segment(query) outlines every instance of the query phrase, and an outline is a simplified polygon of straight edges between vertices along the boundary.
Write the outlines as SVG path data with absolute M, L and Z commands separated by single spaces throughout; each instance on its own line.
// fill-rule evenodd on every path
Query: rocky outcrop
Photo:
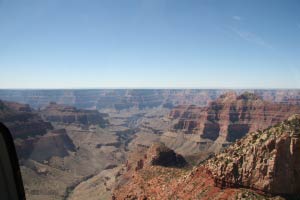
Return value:
M 35 142 L 33 151 L 32 152 L 29 158 L 40 161 L 43 160 L 47 160 L 53 156 L 64 157 L 68 155 L 69 155 L 69 151 L 71 151 L 75 152 L 76 148 L 72 141 L 66 133 L 65 129 L 61 129 L 57 130 L 54 130 L 40 138 Z
M 57 104 L 53 102 L 51 102 L 46 108 L 41 111 L 42 115 L 44 119 L 51 122 L 55 122 L 69 124 L 73 123 L 77 124 L 86 125 L 92 125 L 90 124 L 98 125 L 104 127 L 107 123 L 107 121 L 103 118 L 107 115 L 98 112 L 97 110 L 88 110 L 78 109 L 74 107 L 63 105 Z
M 16 141 L 16 147 L 17 151 L 19 154 L 20 158 L 25 159 L 32 159 L 38 161 L 42 161 L 47 160 L 54 156 L 60 157 L 64 157 L 69 155 L 69 152 L 75 152 L 76 148 L 72 141 L 67 134 L 65 129 L 59 129 L 57 130 L 53 130 L 42 136 L 39 136 L 20 141 Z
M 219 137 L 224 137 L 227 141 L 232 142 L 244 136 L 247 132 L 251 132 L 260 129 L 264 129 L 286 119 L 291 115 L 300 113 L 300 106 L 268 102 L 263 100 L 258 96 L 252 93 L 244 93 L 238 96 L 236 93 L 227 93 L 220 96 L 217 100 L 210 103 L 208 107 L 186 106 L 178 106 L 173 109 L 170 114 L 169 117 L 174 120 L 179 120 L 174 126 L 174 130 L 192 134 L 198 134 L 205 139 L 215 140 Z
M 183 167 L 187 165 L 187 163 L 183 156 L 174 152 L 173 150 L 167 147 L 162 143 L 154 143 L 145 151 L 145 150 L 138 152 L 140 153 L 134 153 L 133 151 L 134 157 L 138 157 L 131 160 L 127 160 L 126 166 L 127 170 L 134 169 L 137 171 L 142 169 L 145 167 L 153 166 L 172 167 L 179 168 Z M 142 157 L 138 158 L 139 156 L 138 154 L 144 155 Z
M 299 114 L 291 117 L 287 120 L 273 127 L 260 131 L 250 133 L 245 137 L 235 143 L 215 157 L 207 161 L 206 166 L 212 173 L 215 180 L 216 185 L 222 187 L 244 187 L 272 194 L 291 195 L 299 194 L 300 188 L 300 119 Z
M 54 156 L 63 157 L 69 155 L 69 151 L 75 151 L 75 147 L 73 143 L 67 134 L 65 129 L 53 130 L 51 123 L 45 121 L 40 117 L 39 113 L 30 108 L 28 105 L 12 102 L 0 101 L 0 121 L 8 127 L 12 134 L 15 140 L 15 144 L 19 159 L 27 159 L 29 158 L 37 161 L 41 161 L 46 160 Z
M 121 182 L 115 190 L 113 194 L 113 199 L 208 199 L 241 199 L 263 199 L 267 200 L 299 199 L 300 183 L 300 147 L 299 143 L 300 139 L 300 117 L 296 115 L 285 121 L 267 129 L 250 133 L 243 138 L 237 141 L 221 153 L 209 159 L 205 162 L 190 170 L 185 169 L 156 166 L 143 164 L 142 170 L 129 171 L 122 176 Z
M 43 135 L 47 133 L 47 131 L 53 129 L 52 125 L 48 122 L 46 122 L 37 114 L 39 113 L 34 112 L 28 105 L 16 103 L 14 102 L 0 101 L 0 121 L 6 125 L 9 129 L 14 138 L 22 138 L 33 137 L 37 135 Z
M 152 145 L 151 146 L 148 151 L 146 157 L 146 164 L 153 165 L 157 165 L 167 167 L 181 167 L 187 164 L 187 163 L 183 157 L 179 154 L 176 153 L 172 150 L 167 147 L 164 144 L 160 143 L 156 143 Z

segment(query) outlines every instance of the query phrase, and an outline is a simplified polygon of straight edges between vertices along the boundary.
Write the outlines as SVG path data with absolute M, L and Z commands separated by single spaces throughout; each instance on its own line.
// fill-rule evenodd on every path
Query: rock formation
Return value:
M 47 133 L 47 131 L 53 129 L 52 125 L 48 122 L 46 122 L 35 112 L 27 105 L 12 102 L 2 101 L 0 99 L 0 121 L 6 125 L 9 129 L 14 138 L 22 138 L 33 137 L 37 135 L 42 135 Z
M 40 161 L 42 160 L 46 160 L 52 157 L 53 156 L 64 157 L 68 155 L 69 155 L 68 151 L 72 151 L 75 152 L 76 148 L 72 141 L 66 133 L 65 129 L 60 129 L 58 130 L 54 130 L 48 133 L 42 137 L 38 139 L 34 145 L 34 147 L 33 151 L 30 156 L 32 159 Z
M 164 145 L 165 144 L 159 143 L 156 143 L 152 144 L 147 153 L 145 157 L 146 157 L 146 164 L 153 165 L 157 165 L 167 167 L 181 167 L 187 164 L 185 160 L 180 154 L 176 154 L 175 152 Z
M 107 123 L 107 122 L 103 117 L 107 116 L 106 115 L 98 112 L 97 110 L 89 110 L 77 109 L 74 107 L 63 105 L 57 104 L 53 102 L 51 102 L 46 108 L 41 111 L 42 115 L 47 121 L 54 122 L 69 124 L 72 123 L 86 125 L 92 125 L 90 124 L 98 125 L 104 127 Z
M 273 194 L 289 195 L 300 194 L 300 117 L 296 115 L 291 117 L 287 120 L 273 127 L 260 131 L 249 133 L 248 135 L 226 149 L 215 157 L 209 160 L 206 165 L 208 169 L 212 172 L 216 184 L 221 187 L 245 187 Z
M 15 142 L 16 148 L 20 158 L 25 159 L 32 159 L 38 161 L 42 161 L 47 160 L 54 156 L 63 157 L 68 156 L 70 151 L 71 152 L 75 152 L 76 150 L 75 146 L 72 141 L 67 134 L 65 129 L 60 129 L 56 130 L 53 130 L 42 136 L 38 136 Z
M 220 96 L 217 100 L 210 103 L 208 107 L 186 106 L 178 106 L 171 111 L 169 117 L 179 121 L 174 126 L 174 130 L 178 130 L 187 133 L 198 134 L 205 139 L 215 140 L 219 137 L 224 137 L 227 141 L 232 142 L 244 136 L 248 132 L 266 128 L 286 119 L 291 115 L 300 113 L 300 106 L 275 103 L 265 101 L 253 93 L 244 93 L 238 96 L 236 93 L 227 93 Z
M 64 129 L 57 130 L 53 130 L 51 123 L 45 121 L 41 118 L 39 114 L 29 107 L 29 105 L 21 104 L 13 102 L 0 101 L 0 121 L 8 127 L 12 134 L 15 140 L 15 144 L 19 159 L 25 159 L 30 158 L 38 161 L 47 160 L 53 156 L 57 156 L 62 157 L 67 156 L 69 151 L 75 151 L 75 147 L 71 140 Z
M 174 105 L 189 105 L 194 104 L 200 106 L 206 106 L 221 95 L 231 90 L 213 89 L 171 89 L 157 90 L 159 89 L 139 90 L 122 89 L 118 90 L 100 89 L 98 90 L 0 90 L 0 99 L 8 101 L 12 101 L 29 104 L 32 107 L 36 109 L 45 107 L 51 102 L 56 102 L 59 104 L 63 104 L 85 109 L 100 109 L 105 108 L 128 109 L 134 107 L 143 108 L 160 106 L 168 102 Z M 239 94 L 240 94 L 246 91 L 254 93 L 260 96 L 265 100 L 275 102 L 294 104 L 300 104 L 300 90 L 234 90 Z
M 300 195 L 300 121 L 299 115 L 295 115 L 286 120 L 274 126 L 261 131 L 249 133 L 243 138 L 237 141 L 222 152 L 196 167 L 190 170 L 177 168 L 144 165 L 141 170 L 130 170 L 122 176 L 121 182 L 115 190 L 113 194 L 113 199 L 217 199 L 273 199 L 279 200 L 292 198 L 299 199 Z
M 144 155 L 140 158 L 136 158 L 132 158 L 132 160 L 127 161 L 126 166 L 127 169 L 135 169 L 135 171 L 141 170 L 145 167 L 153 166 L 172 167 L 178 168 L 183 167 L 187 165 L 187 163 L 183 156 L 174 152 L 174 151 L 165 146 L 163 143 L 153 143 L 145 153 L 141 153 L 145 151 L 140 151 L 140 155 Z M 134 152 L 130 155 L 134 154 L 134 157 L 138 154 Z

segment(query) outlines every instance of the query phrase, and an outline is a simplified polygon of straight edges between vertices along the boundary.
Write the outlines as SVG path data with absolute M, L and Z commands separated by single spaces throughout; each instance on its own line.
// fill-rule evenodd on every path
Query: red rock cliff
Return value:
M 247 132 L 251 132 L 260 129 L 264 129 L 286 119 L 291 115 L 300 113 L 300 106 L 294 105 L 290 105 L 268 102 L 263 100 L 259 97 L 251 93 L 245 93 L 239 96 L 234 93 L 227 93 L 220 96 L 217 100 L 210 103 L 208 107 L 184 106 L 178 106 L 173 109 L 168 117 L 179 121 L 174 126 L 174 130 L 184 131 L 186 133 L 199 134 L 203 138 L 215 140 L 220 136 L 225 138 L 228 141 L 232 142 L 244 136 Z
M 281 194 L 288 195 L 299 194 L 300 188 L 300 117 L 297 115 L 291 117 L 287 120 L 273 127 L 267 129 L 263 131 L 259 131 L 250 133 L 245 137 L 235 143 L 212 159 L 208 160 L 206 167 L 212 172 L 216 184 L 221 187 L 245 187 L 273 194 Z
M 147 159 L 157 155 L 156 148 L 150 149 L 147 154 L 148 158 L 142 159 L 143 163 L 137 163 L 141 168 L 134 170 L 130 170 L 126 173 L 122 175 L 122 180 L 113 193 L 113 199 L 199 199 L 203 200 L 216 199 L 225 199 L 240 200 L 245 199 L 282 200 L 290 197 L 293 199 L 299 199 L 300 193 L 300 147 L 299 143 L 300 139 L 300 117 L 296 115 L 285 121 L 267 129 L 260 131 L 249 133 L 243 138 L 237 141 L 221 153 L 209 159 L 191 170 L 187 169 L 164 167 L 152 165 L 147 165 Z

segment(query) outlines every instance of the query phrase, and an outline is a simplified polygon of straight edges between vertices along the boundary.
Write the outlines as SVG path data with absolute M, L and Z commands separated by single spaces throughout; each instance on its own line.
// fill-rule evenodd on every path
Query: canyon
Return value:
M 72 106 L 85 109 L 114 109 L 121 110 L 136 107 L 142 108 L 149 107 L 180 105 L 190 105 L 207 106 L 212 100 L 216 100 L 219 96 L 225 93 L 232 92 L 239 94 L 246 92 L 253 93 L 263 98 L 264 100 L 274 102 L 286 104 L 299 104 L 300 100 L 300 94 L 299 90 L 283 90 L 277 89 L 269 90 L 247 89 L 238 89 L 234 90 L 226 89 L 99 89 L 73 90 L 69 89 L 63 90 L 56 90 L 0 90 L 0 99 L 8 101 L 17 102 L 30 105 L 34 109 L 42 108 L 46 106 L 51 102 Z
M 299 183 L 293 179 L 294 188 L 290 186 L 291 192 L 273 192 L 280 191 L 270 174 L 275 168 L 282 171 L 281 165 L 289 159 L 289 172 L 298 164 L 297 156 L 298 143 L 295 134 L 290 137 L 290 128 L 276 129 L 276 126 L 289 127 L 291 121 L 297 121 L 298 117 L 288 118 L 295 114 L 300 114 L 300 90 L 124 90 L 106 90 L 0 90 L 0 121 L 9 127 L 14 137 L 25 187 L 27 199 L 115 199 L 155 198 L 160 199 L 177 198 L 208 199 L 213 195 L 218 199 L 231 198 L 269 199 L 266 194 L 278 195 L 278 199 L 285 198 L 284 194 L 293 194 Z M 246 164 L 248 160 L 260 166 L 251 179 L 246 178 L 255 164 Z M 281 141 L 263 137 L 263 142 L 259 142 L 262 135 L 269 131 Z M 275 156 L 280 162 L 272 167 L 269 161 L 270 155 Z M 235 155 L 232 160 L 218 159 L 222 155 L 227 158 L 230 154 Z M 239 169 L 238 180 L 235 176 L 236 165 Z M 283 171 L 282 177 L 290 177 L 287 171 Z M 278 180 L 291 184 L 290 180 L 282 178 Z M 284 159 L 290 150 L 295 153 Z M 253 142 L 248 136 L 260 138 Z M 265 153 L 270 147 L 274 148 L 269 153 Z M 280 129 L 289 130 L 281 134 Z M 245 144 L 250 141 L 251 147 Z M 253 154 L 258 157 L 249 158 Z
M 152 145 L 139 160 L 131 163 L 137 167 L 129 167 L 127 163 L 127 169 L 115 190 L 113 194 L 113 199 L 217 199 L 296 199 L 300 197 L 299 189 L 300 185 L 299 169 L 300 153 L 299 143 L 300 127 L 300 115 L 294 115 L 284 121 L 266 129 L 249 133 L 244 137 L 231 145 L 220 153 L 208 159 L 200 165 L 190 168 L 179 166 L 175 168 L 167 167 L 164 162 L 163 165 L 157 165 L 153 163 L 153 158 L 158 159 L 157 157 L 163 158 L 162 154 L 165 150 L 157 152 L 157 149 L 165 149 L 164 145 L 158 148 L 157 145 Z M 172 156 L 170 162 L 176 161 L 176 157 Z
M 193 134 L 198 134 L 205 139 L 215 140 L 219 137 L 224 137 L 227 141 L 232 142 L 244 136 L 247 132 L 251 132 L 255 130 L 262 129 L 280 122 L 294 113 L 300 113 L 299 106 L 282 104 L 265 101 L 258 96 L 252 93 L 244 93 L 240 95 L 236 95 L 236 93 L 227 93 L 222 95 L 216 100 L 211 102 L 207 107 L 185 106 L 179 106 L 174 108 L 169 115 L 171 119 L 178 119 L 178 123 L 174 124 L 174 130 L 178 130 Z
M 229 147 L 215 157 L 207 161 L 206 166 L 212 173 L 215 178 L 216 185 L 220 185 L 221 187 L 232 186 L 242 186 L 267 193 L 285 195 L 294 195 L 299 193 L 300 185 L 300 178 L 299 174 L 300 170 L 300 162 L 299 158 L 300 150 L 300 115 L 293 115 L 286 120 L 271 127 L 261 131 L 252 132 Z

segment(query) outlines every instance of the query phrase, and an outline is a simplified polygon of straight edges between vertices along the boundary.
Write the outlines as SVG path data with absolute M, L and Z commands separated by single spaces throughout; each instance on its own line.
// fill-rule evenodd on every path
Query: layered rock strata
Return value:
M 230 146 L 225 150 L 196 167 L 192 169 L 187 169 L 166 167 L 145 164 L 137 170 L 130 170 L 122 176 L 121 183 L 115 190 L 113 194 L 113 199 L 216 199 L 263 199 L 268 200 L 272 199 L 276 200 L 289 199 L 298 199 L 300 196 L 300 155 L 300 119 L 299 115 L 295 115 L 280 123 L 264 130 L 250 133 Z
M 275 126 L 262 131 L 258 131 L 250 133 L 245 137 L 230 146 L 221 153 L 207 162 L 206 166 L 212 173 L 214 177 L 216 185 L 223 187 L 245 187 L 273 194 L 291 195 L 300 193 L 300 117 L 296 115 L 291 117 L 287 120 Z
M 74 107 L 63 105 L 57 104 L 53 102 L 51 102 L 46 108 L 41 111 L 43 118 L 48 121 L 53 122 L 69 124 L 73 123 L 77 124 L 88 125 L 92 125 L 90 124 L 104 126 L 108 123 L 107 122 L 104 118 L 107 115 L 105 114 L 100 113 L 96 110 L 88 110 L 78 109 Z
M 0 121 L 6 125 L 9 129 L 14 138 L 22 138 L 33 137 L 37 135 L 43 135 L 47 133 L 47 131 L 53 129 L 52 125 L 48 122 L 46 122 L 40 117 L 38 113 L 34 111 L 27 105 L 11 102 L 1 101 L 0 99 Z
M 215 140 L 219 137 L 224 137 L 227 141 L 232 142 L 244 136 L 247 132 L 251 132 L 260 129 L 264 129 L 286 119 L 291 115 L 300 113 L 300 106 L 275 103 L 265 101 L 253 93 L 244 93 L 238 96 L 236 93 L 227 93 L 220 96 L 217 100 L 210 103 L 208 107 L 186 106 L 177 106 L 171 111 L 169 117 L 174 120 L 179 120 L 173 127 L 175 131 L 181 131 L 190 134 L 197 134 L 201 136 L 201 138 Z

